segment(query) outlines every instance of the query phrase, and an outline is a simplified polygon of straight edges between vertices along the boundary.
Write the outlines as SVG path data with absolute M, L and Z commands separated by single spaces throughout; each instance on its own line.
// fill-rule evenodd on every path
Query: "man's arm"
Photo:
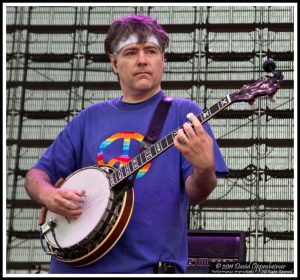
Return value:
M 195 169 L 193 169 L 193 173 L 186 179 L 185 185 L 186 191 L 191 200 L 198 203 L 204 202 L 209 195 L 214 189 L 217 183 L 217 179 L 214 170 L 211 172 L 204 172 L 198 171 Z
M 50 182 L 50 179 L 47 173 L 39 169 L 37 169 L 33 168 L 27 172 L 25 179 L 25 187 L 28 194 L 34 201 L 42 205 L 46 205 L 45 201 L 47 197 L 52 191 L 53 186 Z
M 192 128 L 190 124 L 186 123 L 184 124 L 182 129 L 179 129 L 174 141 L 175 146 L 193 166 L 193 172 L 186 180 L 185 185 L 186 191 L 191 200 L 199 203 L 204 201 L 216 186 L 217 180 L 215 173 L 213 145 L 213 141 L 194 114 L 190 114 L 189 118 L 195 128 Z
M 42 205 L 46 206 L 46 208 L 58 214 L 72 218 L 76 218 L 82 213 L 82 209 L 79 204 L 83 202 L 82 197 L 85 193 L 85 190 L 80 190 L 60 189 L 56 188 L 51 184 L 50 179 L 47 173 L 42 170 L 34 168 L 27 172 L 25 180 L 25 187 L 28 194 L 33 200 Z

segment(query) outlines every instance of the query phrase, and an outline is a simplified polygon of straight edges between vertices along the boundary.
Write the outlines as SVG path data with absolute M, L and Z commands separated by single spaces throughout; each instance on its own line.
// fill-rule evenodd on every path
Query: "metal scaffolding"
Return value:
M 65 125 L 84 108 L 93 103 L 110 99 L 119 96 L 119 83 L 111 71 L 109 61 L 104 52 L 103 42 L 110 23 L 119 16 L 142 13 L 154 16 L 170 35 L 170 46 L 166 54 L 167 61 L 162 86 L 170 96 L 191 99 L 205 108 L 209 108 L 227 95 L 263 76 L 262 63 L 268 59 L 276 60 L 277 69 L 283 70 L 284 78 L 275 103 L 271 103 L 265 98 L 257 99 L 255 110 L 250 110 L 248 104 L 238 103 L 221 112 L 209 121 L 230 170 L 230 175 L 218 181 L 218 185 L 207 201 L 200 205 L 191 203 L 188 214 L 189 229 L 218 230 L 238 230 L 246 232 L 247 261 L 263 261 L 294 262 L 294 195 L 293 190 L 294 168 L 294 77 L 294 6 L 198 6 L 6 6 L 6 146 L 6 187 L 7 273 L 45 273 L 49 263 L 49 256 L 45 255 L 40 246 L 38 224 L 39 206 L 29 199 L 24 187 L 24 178 L 27 171 L 38 159 Z

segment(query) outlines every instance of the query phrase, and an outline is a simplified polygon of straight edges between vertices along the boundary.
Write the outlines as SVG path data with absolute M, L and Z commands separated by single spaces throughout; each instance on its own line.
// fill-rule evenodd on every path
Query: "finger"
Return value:
M 188 139 L 191 139 L 196 136 L 195 132 L 191 125 L 191 124 L 186 122 L 186 123 L 183 124 L 183 128 L 186 136 L 187 136 Z
M 79 210 L 83 208 L 77 203 L 76 203 L 70 200 L 65 200 L 63 203 L 63 207 L 67 210 Z
M 77 207 L 79 206 L 73 207 L 77 209 L 71 209 L 69 208 L 71 204 L 67 204 L 70 203 L 67 201 L 66 203 L 60 204 L 55 207 L 55 210 L 53 207 L 53 210 L 54 212 L 63 216 L 72 217 L 80 216 L 83 212 L 85 210 L 81 207 Z
M 75 193 L 77 195 L 80 197 L 78 202 L 82 203 L 83 201 L 84 203 L 84 197 L 87 197 L 86 193 L 87 192 L 83 189 L 79 190 L 76 190 Z
M 84 189 L 81 189 L 73 191 L 78 195 L 81 196 L 86 196 L 86 191 Z
M 77 220 L 80 216 L 81 215 L 77 216 L 65 216 L 66 219 L 68 223 L 70 223 L 74 220 Z
M 179 144 L 183 145 L 187 144 L 188 140 L 188 139 L 183 129 L 179 129 L 177 133 L 177 136 L 176 137 L 179 142 Z
M 194 127 L 194 129 L 193 129 L 196 135 L 197 135 L 203 132 L 203 130 L 204 130 L 202 125 L 199 120 L 193 113 L 189 113 L 187 116 L 187 117 L 193 125 Z
M 180 152 L 184 152 L 185 148 L 185 145 L 178 139 L 180 138 L 176 136 L 174 140 L 174 145 Z
M 83 201 L 81 197 L 76 194 L 75 194 L 73 190 L 64 189 L 60 189 L 59 191 L 58 189 L 58 193 L 57 202 L 59 206 L 60 204 L 63 209 L 64 207 L 64 210 L 76 210 L 80 208 L 80 203 L 83 203 Z
M 75 214 L 71 213 L 68 213 L 68 215 L 65 215 L 65 217 L 69 223 L 71 220 L 75 220 L 78 219 L 81 215 L 83 213 L 73 213 Z
M 75 190 L 65 189 L 62 193 L 62 197 L 65 199 L 75 201 L 73 202 L 77 202 L 79 203 L 85 201 L 81 198 L 84 196 L 85 192 L 85 190 Z

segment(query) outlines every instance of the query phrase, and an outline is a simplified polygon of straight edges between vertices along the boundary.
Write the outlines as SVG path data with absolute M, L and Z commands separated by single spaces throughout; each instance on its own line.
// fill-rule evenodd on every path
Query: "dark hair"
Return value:
M 137 34 L 139 43 L 143 43 L 147 42 L 147 38 L 152 35 L 156 37 L 160 45 L 163 52 L 169 43 L 169 38 L 167 34 L 163 28 L 158 24 L 156 19 L 149 16 L 139 15 L 128 16 L 119 18 L 114 20 L 107 33 L 104 43 L 105 51 L 107 55 L 113 52 L 116 46 L 121 39 L 125 40 L 132 34 Z

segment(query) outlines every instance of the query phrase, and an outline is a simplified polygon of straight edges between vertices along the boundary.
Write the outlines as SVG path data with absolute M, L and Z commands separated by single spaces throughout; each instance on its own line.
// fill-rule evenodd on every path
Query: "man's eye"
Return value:
M 136 52 L 132 51 L 125 53 L 126 56 L 134 56 Z
M 154 49 L 150 49 L 146 52 L 148 53 L 151 54 L 155 54 L 158 52 Z

